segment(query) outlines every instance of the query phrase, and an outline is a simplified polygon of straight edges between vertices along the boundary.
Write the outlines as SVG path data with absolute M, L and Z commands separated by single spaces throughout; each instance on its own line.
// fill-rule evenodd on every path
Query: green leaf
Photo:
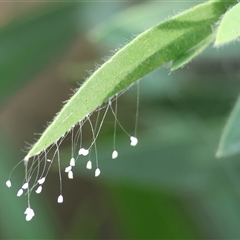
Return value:
M 230 155 L 239 152 L 240 148 L 240 129 L 239 125 L 240 121 L 240 97 L 239 97 L 235 106 L 232 111 L 228 120 L 224 128 L 223 133 L 221 137 L 218 149 L 216 156 L 218 157 L 222 157 Z
M 237 39 L 240 35 L 240 29 L 239 25 L 240 21 L 240 3 L 239 3 L 233 7 L 227 12 L 226 13 L 221 21 L 221 22 L 218 28 L 216 37 L 215 46 L 217 46 L 228 43 L 232 41 Z
M 177 59 L 174 60 L 172 64 L 171 70 L 173 71 L 178 69 L 178 68 L 182 67 L 189 62 L 203 51 L 209 46 L 214 39 L 214 35 L 212 33 L 210 36 L 205 39 L 197 45 L 195 46 Z
M 212 26 L 226 10 L 229 3 L 211 1 L 201 4 L 158 25 L 149 29 L 140 35 L 118 52 L 97 70 L 82 86 L 72 97 L 59 113 L 27 155 L 26 159 L 35 155 L 44 150 L 59 139 L 78 122 L 83 120 L 86 116 L 92 112 L 106 100 L 123 90 L 136 81 L 165 63 L 178 58 L 192 48 L 212 34 Z

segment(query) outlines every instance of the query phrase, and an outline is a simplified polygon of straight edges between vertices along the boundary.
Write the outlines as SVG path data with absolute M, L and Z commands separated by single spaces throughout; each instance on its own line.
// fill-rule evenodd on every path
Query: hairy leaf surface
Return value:
M 232 2 L 225 3 L 224 1 L 214 2 L 216 1 L 210 1 L 192 8 L 185 12 L 180 14 L 145 31 L 119 51 L 96 71 L 80 88 L 72 97 L 48 127 L 37 142 L 29 152 L 26 157 L 26 159 L 39 153 L 44 150 L 59 139 L 77 123 L 82 120 L 104 102 L 113 96 L 126 88 L 139 79 L 162 65 L 180 57 L 212 34 L 212 25 L 216 23 L 220 17 L 227 9 Z

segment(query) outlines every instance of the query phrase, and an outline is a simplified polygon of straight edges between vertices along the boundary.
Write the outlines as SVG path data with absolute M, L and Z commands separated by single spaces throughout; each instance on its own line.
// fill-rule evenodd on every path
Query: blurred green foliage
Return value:
M 34 104 L 30 84 L 34 85 L 43 71 L 52 71 L 52 65 L 59 65 L 61 69 L 54 72 L 59 81 L 71 81 L 73 76 L 79 75 L 79 82 L 86 76 L 71 65 L 90 65 L 106 55 L 149 26 L 193 5 L 192 3 L 170 2 L 135 4 L 126 2 L 118 3 L 45 4 L 35 9 L 26 11 L 23 15 L 14 19 L 2 28 L 0 34 L 1 103 L 0 122 L 1 126 L 0 145 L 0 178 L 1 182 L 0 195 L 0 239 L 7 239 L 55 239 L 194 239 L 240 239 L 240 218 L 239 155 L 221 160 L 214 158 L 220 136 L 227 117 L 239 93 L 239 43 L 216 50 L 208 48 L 203 54 L 186 67 L 169 75 L 168 67 L 155 71 L 140 82 L 140 110 L 138 136 L 140 144 L 134 148 L 129 148 L 127 136 L 118 129 L 117 146 L 119 158 L 111 160 L 113 129 L 113 120 L 109 115 L 98 142 L 99 162 L 102 173 L 96 180 L 92 171 L 85 170 L 86 159 L 77 162 L 77 168 L 74 172 L 74 181 L 63 177 L 64 204 L 59 206 L 56 201 L 59 191 L 58 173 L 52 169 L 45 184 L 43 193 L 39 196 L 32 195 L 32 204 L 37 216 L 30 222 L 25 222 L 23 213 L 27 204 L 27 197 L 17 198 L 16 193 L 23 180 L 24 169 L 21 164 L 13 174 L 13 188 L 7 190 L 5 183 L 12 168 L 24 156 L 20 150 L 23 146 L 16 145 L 9 131 L 12 121 L 2 121 L 5 110 L 14 111 L 9 105 L 16 103 L 16 95 L 24 91 L 35 117 L 32 121 L 32 126 L 42 113 Z M 119 98 L 119 120 L 129 132 L 134 130 L 136 100 L 134 87 Z M 63 167 L 68 164 L 71 154 L 70 146 L 67 142 L 61 148 L 61 159 Z M 60 91 L 57 85 L 52 95 L 47 97 L 44 91 L 40 89 L 43 98 L 49 97 L 49 104 L 41 107 L 47 110 Z M 25 121 L 31 113 L 24 112 L 14 121 L 17 126 L 21 120 Z M 20 139 L 22 143 L 29 137 L 15 134 L 14 138 Z M 50 83 L 46 82 L 45 90 L 50 87 Z M 75 45 L 80 45 L 81 50 L 76 50 Z M 40 128 L 47 122 L 41 122 Z M 69 73 L 69 68 L 76 72 Z M 52 117 L 56 113 L 53 108 Z
M 76 11 L 76 6 L 72 4 L 73 5 L 51 6 L 34 14 L 30 12 L 30 16 L 23 16 L 19 19 L 15 19 L 9 24 L 0 30 L 0 42 L 1 46 L 0 65 L 0 70 L 1 86 L 0 99 L 2 101 L 10 94 L 11 94 L 22 86 L 24 82 L 28 81 L 51 62 L 55 58 L 61 54 L 68 45 L 72 43 L 77 34 Z

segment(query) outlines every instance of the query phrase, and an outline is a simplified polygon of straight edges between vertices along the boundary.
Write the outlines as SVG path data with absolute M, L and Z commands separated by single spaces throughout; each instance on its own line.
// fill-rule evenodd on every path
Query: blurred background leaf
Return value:
M 225 126 L 219 145 L 219 147 L 217 153 L 217 157 L 222 157 L 230 155 L 235 153 L 239 151 L 240 149 L 240 131 L 238 127 L 240 118 L 240 100 L 239 97 L 231 113 L 227 123 Z
M 1 70 L 1 110 L 0 115 L 1 137 L 0 165 L 1 164 L 0 239 L 22 238 L 27 239 L 41 238 L 62 239 L 113 239 L 148 238 L 163 239 L 169 238 L 196 239 L 236 239 L 240 237 L 239 226 L 240 218 L 239 155 L 221 160 L 215 158 L 218 142 L 226 120 L 239 94 L 240 85 L 239 58 L 239 44 L 217 49 L 207 48 L 203 54 L 185 67 L 169 75 L 170 70 L 166 67 L 155 71 L 140 82 L 140 110 L 138 136 L 140 144 L 134 148 L 129 147 L 129 138 L 119 128 L 116 141 L 119 156 L 116 160 L 111 159 L 113 131 L 113 119 L 110 114 L 107 118 L 98 141 L 99 163 L 102 173 L 100 177 L 95 179 L 92 171 L 85 170 L 85 165 L 88 159 L 79 159 L 74 174 L 74 180 L 70 180 L 63 174 L 64 203 L 60 206 L 55 202 L 59 192 L 59 178 L 56 163 L 49 174 L 41 196 L 32 196 L 32 206 L 37 214 L 30 224 L 25 221 L 23 214 L 27 204 L 26 197 L 16 198 L 16 192 L 22 184 L 24 170 L 22 165 L 13 174 L 13 189 L 7 189 L 5 184 L 11 169 L 25 154 L 21 151 L 25 146 L 24 140 L 33 143 L 34 133 L 42 131 L 44 126 L 56 113 L 76 85 L 76 80 L 80 82 L 90 74 L 85 71 L 95 69 L 94 63 L 103 63 L 101 59 L 149 26 L 188 8 L 183 2 L 137 3 L 124 2 L 110 3 L 87 3 L 78 4 L 53 4 L 18 3 L 15 13 L 12 18 L 3 21 L 0 37 L 2 51 L 0 64 Z M 119 98 L 119 120 L 130 133 L 134 131 L 136 100 L 134 87 Z M 68 166 L 71 155 L 71 143 L 70 139 L 61 146 L 62 167 Z M 85 145 L 92 138 L 91 134 L 86 132 Z M 5 5 L 5 9 L 11 10 L 10 5 Z

